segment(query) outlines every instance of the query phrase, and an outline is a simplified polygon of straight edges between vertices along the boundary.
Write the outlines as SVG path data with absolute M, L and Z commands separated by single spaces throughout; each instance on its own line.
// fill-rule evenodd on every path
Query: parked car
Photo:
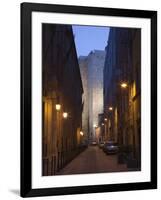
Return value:
M 106 142 L 100 142 L 98 146 L 100 146 L 98 147 L 102 149 L 105 143 Z
M 119 150 L 118 144 L 116 142 L 112 141 L 109 141 L 105 143 L 103 147 L 103 151 L 107 154 L 117 154 Z
M 96 141 L 92 141 L 91 144 L 93 146 L 97 145 L 97 142 Z

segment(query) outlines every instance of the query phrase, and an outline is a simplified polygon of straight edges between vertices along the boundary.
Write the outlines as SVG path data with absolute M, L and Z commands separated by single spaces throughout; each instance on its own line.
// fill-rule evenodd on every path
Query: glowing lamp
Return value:
M 113 109 L 113 107 L 109 107 L 109 110 L 112 111 Z
M 121 83 L 121 88 L 127 88 L 128 84 L 126 82 L 122 82 L 124 83 Z
M 68 113 L 66 112 L 64 112 L 63 115 L 64 118 L 67 118 L 68 117 Z
M 80 135 L 83 136 L 85 134 L 81 131 L 80 130 Z
M 97 125 L 95 124 L 92 126 L 95 128 L 97 128 Z
M 56 104 L 56 109 L 58 112 L 61 108 L 61 105 L 60 104 Z

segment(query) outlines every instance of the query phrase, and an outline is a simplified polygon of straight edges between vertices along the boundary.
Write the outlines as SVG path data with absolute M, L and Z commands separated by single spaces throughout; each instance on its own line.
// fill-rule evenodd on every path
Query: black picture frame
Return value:
M 157 189 L 157 11 L 131 10 L 126 9 L 104 8 L 92 7 L 57 5 L 46 4 L 28 3 L 22 3 L 21 6 L 21 196 L 24 197 L 45 196 L 50 195 L 60 195 L 73 194 L 94 193 L 104 192 L 123 191 L 136 190 L 151 189 Z M 31 118 L 32 120 L 31 109 L 32 105 L 31 101 L 32 95 L 32 82 L 31 77 L 32 67 L 31 63 L 32 59 L 31 48 L 32 44 L 31 29 L 31 19 L 33 11 L 42 12 L 71 13 L 92 15 L 109 16 L 132 17 L 141 18 L 145 18 L 150 19 L 151 23 L 151 164 L 151 181 L 149 182 L 130 183 L 114 184 L 103 185 L 81 186 L 68 187 L 50 188 L 42 188 L 32 189 L 32 167 L 31 169 L 32 159 L 31 155 L 32 151 L 32 147 L 31 145 L 32 139 L 32 134 L 31 130 L 32 124 Z

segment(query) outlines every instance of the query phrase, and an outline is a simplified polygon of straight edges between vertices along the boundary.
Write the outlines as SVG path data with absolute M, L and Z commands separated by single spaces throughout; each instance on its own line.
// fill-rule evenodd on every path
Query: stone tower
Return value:
M 102 113 L 103 111 L 103 72 L 105 57 L 105 51 L 101 50 L 95 50 L 90 52 L 88 56 L 80 56 L 79 59 L 80 70 L 81 74 L 84 92 L 83 98 L 84 102 L 84 106 L 82 120 L 82 128 L 85 133 L 87 133 L 88 138 L 92 140 L 93 139 L 94 141 L 95 137 L 95 130 L 94 126 L 99 124 L 98 123 L 98 114 Z

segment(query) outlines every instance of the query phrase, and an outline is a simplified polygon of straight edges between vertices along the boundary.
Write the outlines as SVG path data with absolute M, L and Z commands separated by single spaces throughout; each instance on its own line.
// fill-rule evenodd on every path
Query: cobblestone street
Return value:
M 89 146 L 88 148 L 74 159 L 61 170 L 56 174 L 62 175 L 73 174 L 92 173 L 109 172 L 113 172 L 128 171 L 128 169 L 125 164 L 117 164 L 117 156 L 115 155 L 107 155 L 97 146 Z

